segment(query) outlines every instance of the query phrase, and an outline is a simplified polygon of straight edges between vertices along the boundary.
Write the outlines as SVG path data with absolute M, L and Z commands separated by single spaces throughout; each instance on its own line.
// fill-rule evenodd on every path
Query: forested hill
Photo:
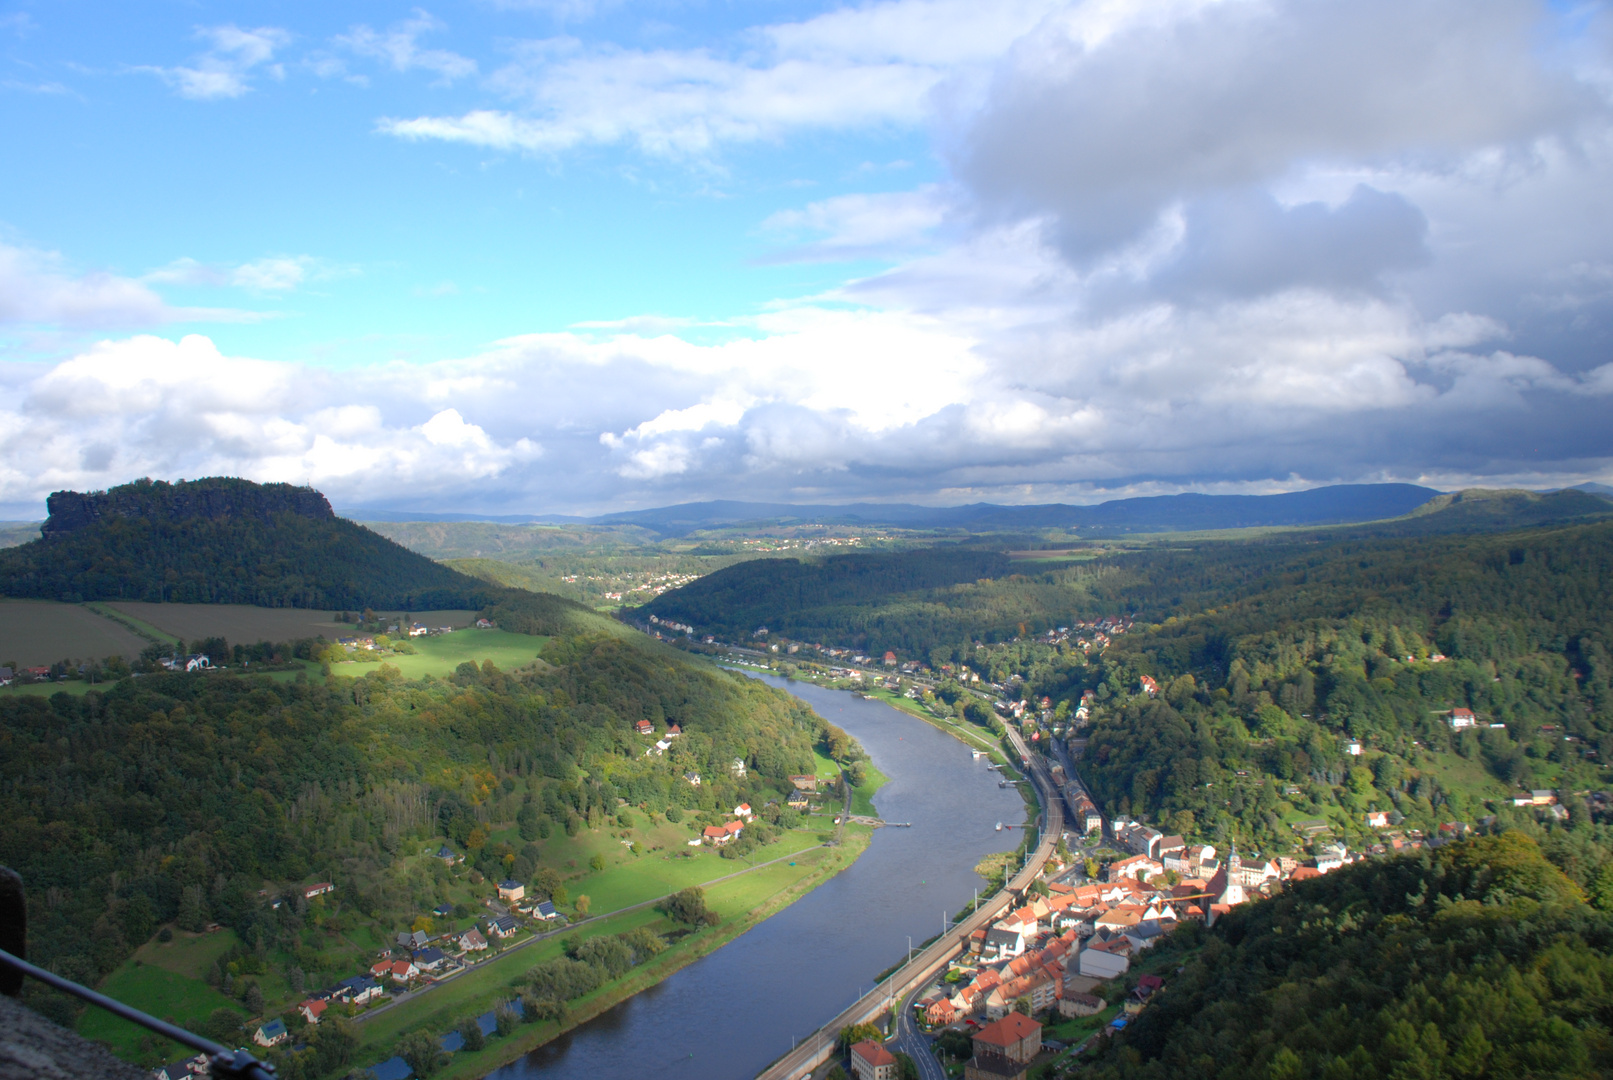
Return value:
M 1587 906 L 1582 895 L 1522 833 L 1506 833 L 1423 853 L 1348 867 L 1296 886 L 1277 898 L 1241 907 L 1219 924 L 1199 957 L 1168 979 L 1167 989 L 1083 1075 L 1094 1080 L 1158 1080 L 1189 1075 L 1202 1080 L 1312 1077 L 1339 1080 L 1608 1076 L 1613 1067 L 1609 989 L 1613 986 L 1613 914 Z
M 95 983 L 170 919 L 191 931 L 214 919 L 233 929 L 267 985 L 293 966 L 315 986 L 348 976 L 373 960 L 373 952 L 348 957 L 335 930 L 388 941 L 448 895 L 447 869 L 420 854 L 447 840 L 477 868 L 473 883 L 516 877 L 562 902 L 561 882 L 587 877 L 567 839 L 589 829 L 636 839 L 625 854 L 608 838 L 612 862 L 650 856 L 634 826 L 700 814 L 719 822 L 737 802 L 764 806 L 793 789 L 788 776 L 814 771 L 813 746 L 830 731 L 805 704 L 755 681 L 692 663 L 638 635 L 573 634 L 546 642 L 542 662 L 512 673 L 464 662 L 452 678 L 407 682 L 386 665 L 361 679 L 274 681 L 269 677 L 163 674 L 124 679 L 102 693 L 0 697 L 0 863 L 19 871 L 27 884 L 30 958 L 80 982 Z M 317 935 L 306 911 L 271 907 L 260 891 L 269 882 L 278 892 L 310 879 L 335 882 L 338 911 Z M 650 755 L 633 725 L 641 721 L 684 729 L 665 756 Z M 70 1002 L 39 991 L 35 998 L 61 1016 Z M 690 770 L 706 777 L 700 788 L 683 781 Z M 206 1018 L 182 1014 L 188 1027 Z
M 189 603 L 226 603 L 330 609 L 371 607 L 422 610 L 446 608 L 505 609 L 510 629 L 554 623 L 570 605 L 567 601 L 491 586 L 429 560 L 355 523 L 334 516 L 321 493 L 284 484 L 259 485 L 232 477 L 173 483 L 143 480 L 99 493 L 56 492 L 49 499 L 51 514 L 38 540 L 0 552 L 0 594 L 76 602 L 113 599 Z
M 706 576 L 682 588 L 665 593 L 640 610 L 647 614 L 690 624 L 730 640 L 746 639 L 762 625 L 791 637 L 829 642 L 878 641 L 881 647 L 909 648 L 929 636 L 933 623 L 900 602 L 904 597 L 933 597 L 956 585 L 1012 574 L 1012 562 L 1001 552 L 940 546 L 923 551 L 842 555 L 816 561 L 765 559 L 745 562 Z M 943 633 L 950 635 L 959 632 L 950 624 Z M 893 601 L 900 606 L 895 612 L 886 609 Z

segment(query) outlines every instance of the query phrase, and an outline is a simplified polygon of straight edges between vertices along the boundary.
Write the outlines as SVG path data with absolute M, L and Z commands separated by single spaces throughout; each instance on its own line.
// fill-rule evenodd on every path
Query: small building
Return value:
M 326 1000 L 309 999 L 304 1001 L 298 1006 L 298 1010 L 309 1025 L 317 1025 L 330 1003 Z
M 420 974 L 419 970 L 411 960 L 400 960 L 394 962 L 391 966 L 389 974 L 394 982 L 406 983 Z
M 749 803 L 742 803 L 734 808 L 733 813 L 736 817 L 747 819 L 754 817 L 754 812 Z
M 467 952 L 484 951 L 489 947 L 488 942 L 478 929 L 472 927 L 461 934 L 457 940 L 462 951 Z
M 538 918 L 547 921 L 551 921 L 558 918 L 559 914 L 553 902 L 548 900 L 544 900 L 536 904 L 533 910 L 533 915 Z
M 639 735 L 646 736 L 653 734 L 653 726 L 650 721 L 642 719 L 635 723 L 635 730 Z
M 1158 691 L 1158 687 L 1156 681 L 1150 676 L 1145 675 L 1140 677 L 1139 682 L 1139 692 L 1145 694 L 1151 698 L 1157 697 Z
M 411 932 L 400 932 L 397 936 L 396 941 L 397 945 L 411 951 L 425 947 L 431 939 L 430 935 L 424 931 L 415 931 Z
M 1062 1017 L 1073 1018 L 1095 1015 L 1102 1011 L 1106 1005 L 1103 999 L 1091 994 L 1071 991 L 1058 998 L 1057 1010 Z
M 1363 752 L 1362 744 L 1356 740 L 1350 740 L 1345 745 L 1345 752 L 1351 756 L 1361 756 Z
M 805 791 L 797 789 L 791 792 L 786 799 L 786 804 L 789 808 L 800 811 L 805 811 L 809 809 L 810 805 L 810 801 Z
M 506 880 L 498 883 L 498 895 L 500 900 L 509 903 L 519 902 L 525 895 L 525 886 L 520 882 L 512 880 Z
M 520 927 L 516 917 L 506 915 L 488 920 L 486 926 L 487 936 L 492 938 L 505 939 L 514 935 Z
M 693 787 L 701 787 L 701 778 L 699 773 L 695 771 L 689 771 L 684 774 L 684 779 Z
M 289 1037 L 289 1033 L 283 1020 L 277 1018 L 260 1026 L 254 1034 L 253 1039 L 258 1045 L 268 1048 L 286 1041 Z
M 430 947 L 416 953 L 413 958 L 415 966 L 422 972 L 433 972 L 443 967 L 447 962 L 447 958 L 440 948 Z
M 883 665 L 887 667 L 896 667 L 898 663 L 898 659 L 896 655 L 893 651 L 886 651 L 882 659 Z
M 1366 824 L 1372 828 L 1389 828 L 1389 815 L 1387 811 L 1374 811 L 1366 813 Z
M 1078 953 L 1077 968 L 1079 974 L 1090 978 L 1113 979 L 1125 974 L 1129 969 L 1129 944 L 1122 939 L 1115 943 L 1092 943 Z
M 337 985 L 348 1001 L 359 1005 L 366 1004 L 372 1000 L 383 995 L 384 991 L 382 987 L 374 978 L 364 975 L 357 975 L 343 980 Z
M 1041 1024 L 1017 1012 L 1011 1012 L 976 1032 L 973 1041 L 974 1054 L 964 1069 L 965 1080 L 1018 1080 L 1025 1076 L 1030 1064 L 1041 1051 Z
M 897 1059 L 880 1043 L 873 1040 L 866 1040 L 852 1045 L 850 1049 L 850 1058 L 852 1069 L 852 1076 L 859 1080 L 898 1080 L 900 1074 Z
M 334 885 L 329 882 L 322 882 L 304 887 L 302 891 L 305 900 L 311 900 L 319 896 L 334 892 Z
M 1476 726 L 1476 716 L 1472 710 L 1464 707 L 1457 707 L 1452 710 L 1449 717 L 1449 724 L 1455 731 Z
M 788 778 L 796 790 L 807 792 L 817 792 L 818 778 L 814 775 L 793 775 Z
M 435 855 L 436 858 L 451 866 L 461 859 L 452 849 L 445 845 L 441 845 Z
M 738 779 L 744 779 L 747 775 L 747 767 L 745 763 L 742 759 L 736 758 L 731 762 L 730 769 L 731 775 Z

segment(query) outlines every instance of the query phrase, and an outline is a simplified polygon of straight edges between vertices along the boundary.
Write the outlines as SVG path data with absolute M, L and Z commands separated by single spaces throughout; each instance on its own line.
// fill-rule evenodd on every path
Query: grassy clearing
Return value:
M 105 980 L 99 989 L 110 996 L 160 1018 L 193 1025 L 197 1018 L 206 1018 L 216 1009 L 228 1009 L 244 1018 L 244 1012 L 236 1003 L 208 985 L 201 977 L 181 973 L 169 967 L 143 961 L 140 957 L 156 946 L 149 944 Z M 86 1038 L 105 1043 L 121 1056 L 138 1060 L 143 1049 L 151 1049 L 152 1037 L 146 1029 L 92 1007 L 83 1012 L 77 1026 L 78 1032 Z M 157 1040 L 162 1058 L 170 1060 L 184 1052 L 179 1045 Z M 229 946 L 228 940 L 218 952 Z
M 65 659 L 81 660 L 102 658 L 115 654 L 134 659 L 148 642 L 126 628 L 100 616 L 84 605 L 37 600 L 0 599 L 0 663 L 15 666 L 43 666 Z
M 451 674 L 460 663 L 468 661 L 479 664 L 490 659 L 497 668 L 508 671 L 529 664 L 549 639 L 494 630 L 464 630 L 448 634 L 413 639 L 410 644 L 417 651 L 412 655 L 387 656 L 383 661 L 399 669 L 406 679 L 417 679 L 428 674 L 439 677 Z M 349 662 L 333 665 L 333 673 L 348 677 L 360 677 L 378 666 L 373 664 Z

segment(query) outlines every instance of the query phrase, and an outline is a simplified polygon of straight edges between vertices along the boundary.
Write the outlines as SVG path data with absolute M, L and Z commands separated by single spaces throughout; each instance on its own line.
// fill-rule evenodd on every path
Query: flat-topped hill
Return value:
M 12 597 L 69 601 L 114 600 L 179 603 L 243 604 L 332 610 L 369 607 L 408 610 L 497 608 L 510 629 L 544 634 L 574 605 L 559 598 L 489 585 L 421 556 L 353 522 L 336 517 L 320 491 L 284 484 L 258 484 L 235 477 L 172 483 L 143 480 L 99 492 L 58 491 L 48 498 L 49 516 L 38 540 L 0 552 L 0 593 Z

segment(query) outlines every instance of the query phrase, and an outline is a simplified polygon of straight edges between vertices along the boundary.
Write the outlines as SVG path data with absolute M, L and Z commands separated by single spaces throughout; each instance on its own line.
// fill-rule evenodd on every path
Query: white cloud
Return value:
M 446 50 L 422 48 L 418 39 L 424 35 L 446 29 L 446 25 L 423 9 L 415 8 L 410 18 L 379 32 L 366 25 L 355 26 L 348 33 L 337 38 L 336 43 L 360 56 L 383 61 L 395 71 L 425 70 L 437 74 L 445 84 L 475 74 L 478 65 L 472 59 Z
M 172 307 L 142 281 L 101 271 L 73 272 L 57 254 L 0 244 L 0 324 L 38 325 L 77 329 L 145 327 L 186 320 L 247 320 L 257 317 L 247 312 L 218 309 Z
M 356 274 L 355 268 L 334 265 L 326 260 L 307 255 L 273 255 L 231 267 L 205 264 L 187 256 L 142 276 L 142 282 L 240 288 L 253 292 L 272 294 L 293 291 L 305 284 Z
M 291 42 L 293 36 L 282 28 L 264 27 L 249 30 L 230 25 L 197 29 L 196 37 L 209 42 L 212 47 L 185 65 L 171 67 L 143 66 L 135 70 L 156 74 L 175 88 L 181 96 L 197 100 L 240 97 L 251 89 L 250 75 L 260 68 L 276 80 L 284 77 L 283 67 L 273 62 L 274 54 Z
M 956 81 L 986 64 L 1057 5 L 1054 0 L 1019 0 L 986 5 L 968 0 L 890 0 L 857 8 L 844 8 L 806 21 L 762 27 L 728 49 L 629 49 L 611 46 L 586 46 L 570 37 L 527 42 L 516 50 L 516 61 L 495 72 L 489 81 L 515 108 L 477 108 L 459 115 L 382 119 L 379 130 L 403 138 L 454 141 L 498 149 L 553 153 L 584 145 L 626 143 L 655 156 L 705 155 L 723 144 L 774 139 L 801 129 L 849 130 L 919 125 L 927 115 L 929 95 L 943 82 Z
M 885 258 L 908 253 L 931 242 L 933 232 L 944 223 L 953 202 L 935 185 L 926 185 L 914 191 L 836 196 L 801 208 L 776 212 L 762 222 L 762 232 L 784 242 L 786 246 L 766 261 L 823 261 L 868 258 Z

